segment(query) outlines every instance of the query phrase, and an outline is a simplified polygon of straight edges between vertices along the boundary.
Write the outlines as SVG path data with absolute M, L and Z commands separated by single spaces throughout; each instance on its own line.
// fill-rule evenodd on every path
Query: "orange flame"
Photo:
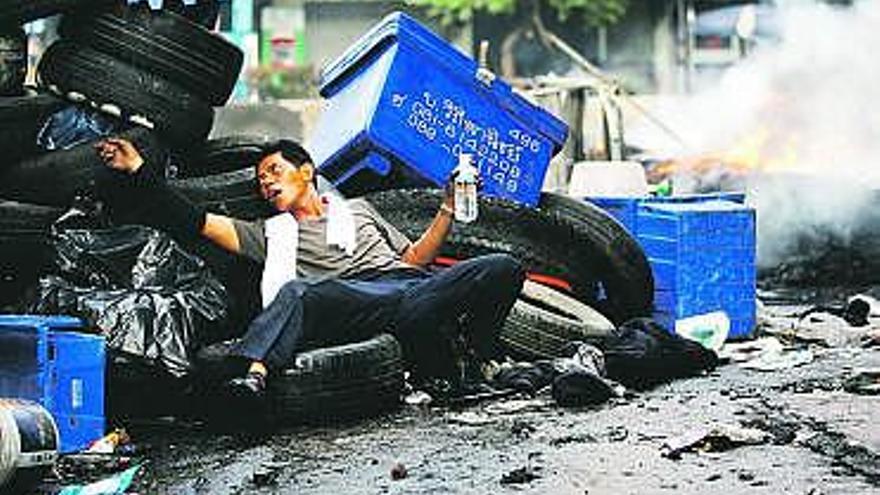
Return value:
M 651 176 L 661 178 L 678 173 L 701 175 L 721 169 L 729 173 L 745 175 L 753 171 L 778 171 L 794 169 L 798 160 L 797 145 L 799 140 L 794 136 L 773 132 L 769 127 L 761 127 L 747 134 L 732 146 L 722 151 L 709 152 L 695 156 L 679 157 L 662 162 L 653 168 Z

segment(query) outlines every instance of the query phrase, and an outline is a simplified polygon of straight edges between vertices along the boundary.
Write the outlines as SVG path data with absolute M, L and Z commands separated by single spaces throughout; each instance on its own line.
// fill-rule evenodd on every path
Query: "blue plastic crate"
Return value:
M 58 426 L 60 451 L 66 453 L 79 451 L 88 446 L 90 442 L 105 435 L 104 396 L 105 345 L 103 337 L 75 332 L 83 326 L 80 319 L 56 316 L 0 315 L 0 396 L 27 399 L 40 403 L 52 414 Z
M 399 12 L 388 16 L 356 42 L 337 60 L 322 71 L 319 91 L 325 100 L 321 115 L 310 145 L 313 158 L 324 174 L 345 194 L 389 187 L 443 185 L 456 165 L 458 153 L 472 153 L 484 181 L 484 193 L 530 205 L 537 204 L 550 158 L 562 148 L 567 136 L 567 124 L 513 92 L 510 86 L 479 67 L 476 62 L 407 15 Z
M 755 213 L 753 209 L 738 203 L 712 199 L 698 202 L 644 202 L 637 205 L 637 239 L 647 256 L 653 272 L 655 287 L 655 317 L 672 328 L 676 319 L 721 310 L 726 312 L 732 323 L 730 337 L 735 339 L 749 336 L 754 329 L 756 304 L 755 233 Z
M 638 208 L 640 204 L 653 203 L 691 204 L 722 200 L 741 204 L 745 202 L 746 196 L 744 192 L 715 192 L 717 193 L 695 194 L 672 196 L 620 197 L 589 197 L 585 199 L 606 211 L 622 224 L 633 236 L 639 232 L 638 223 Z

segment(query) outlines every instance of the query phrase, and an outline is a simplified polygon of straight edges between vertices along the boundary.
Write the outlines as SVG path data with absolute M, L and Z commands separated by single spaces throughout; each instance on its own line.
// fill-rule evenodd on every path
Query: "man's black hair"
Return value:
M 305 163 L 309 163 L 314 166 L 312 159 L 308 152 L 297 142 L 289 139 L 280 139 L 263 146 L 263 152 L 256 166 L 265 158 L 276 153 L 280 152 L 282 157 L 298 168 Z M 315 186 L 317 186 L 317 170 L 315 170 L 312 181 Z

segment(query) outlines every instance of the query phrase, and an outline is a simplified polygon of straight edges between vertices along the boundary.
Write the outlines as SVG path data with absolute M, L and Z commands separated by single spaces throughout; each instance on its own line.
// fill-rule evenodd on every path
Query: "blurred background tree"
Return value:
M 522 21 L 505 36 L 501 44 L 501 74 L 507 78 L 516 76 L 516 70 L 513 53 L 514 47 L 523 37 L 535 38 L 548 49 L 559 49 L 561 38 L 547 28 L 544 21 L 542 10 L 548 8 L 555 12 L 560 21 L 575 17 L 586 26 L 597 27 L 610 25 L 620 20 L 626 12 L 629 0 L 407 0 L 412 5 L 426 8 L 429 15 L 441 18 L 444 23 L 465 22 L 472 20 L 475 12 L 481 11 L 492 15 L 507 16 L 515 16 Z

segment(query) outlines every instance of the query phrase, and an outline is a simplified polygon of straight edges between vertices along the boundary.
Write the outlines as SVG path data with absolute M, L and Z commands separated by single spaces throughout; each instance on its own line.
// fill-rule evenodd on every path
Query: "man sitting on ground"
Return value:
M 149 172 L 139 152 L 128 140 L 106 139 L 96 146 L 100 157 L 113 169 L 131 176 L 115 181 L 117 198 L 124 198 L 126 206 L 150 213 L 145 222 L 181 235 L 201 235 L 226 250 L 263 264 L 262 293 L 264 309 L 252 322 L 233 353 L 249 360 L 248 373 L 228 383 L 234 392 L 250 396 L 262 396 L 268 376 L 290 364 L 305 342 L 327 345 L 363 340 L 383 331 L 392 332 L 400 342 L 407 362 L 424 378 L 451 369 L 453 354 L 450 340 L 464 339 L 479 365 L 500 358 L 498 332 L 521 289 L 525 271 L 513 257 L 501 254 L 476 257 L 434 273 L 425 269 L 434 259 L 451 228 L 455 199 L 448 192 L 429 228 L 413 243 L 380 216 L 365 199 L 346 200 L 334 193 L 320 194 L 317 189 L 316 170 L 308 153 L 297 143 L 285 139 L 266 147 L 256 167 L 260 194 L 279 214 L 267 220 L 247 221 L 205 211 L 168 188 L 158 174 Z M 451 328 L 461 331 L 457 336 L 444 335 Z

